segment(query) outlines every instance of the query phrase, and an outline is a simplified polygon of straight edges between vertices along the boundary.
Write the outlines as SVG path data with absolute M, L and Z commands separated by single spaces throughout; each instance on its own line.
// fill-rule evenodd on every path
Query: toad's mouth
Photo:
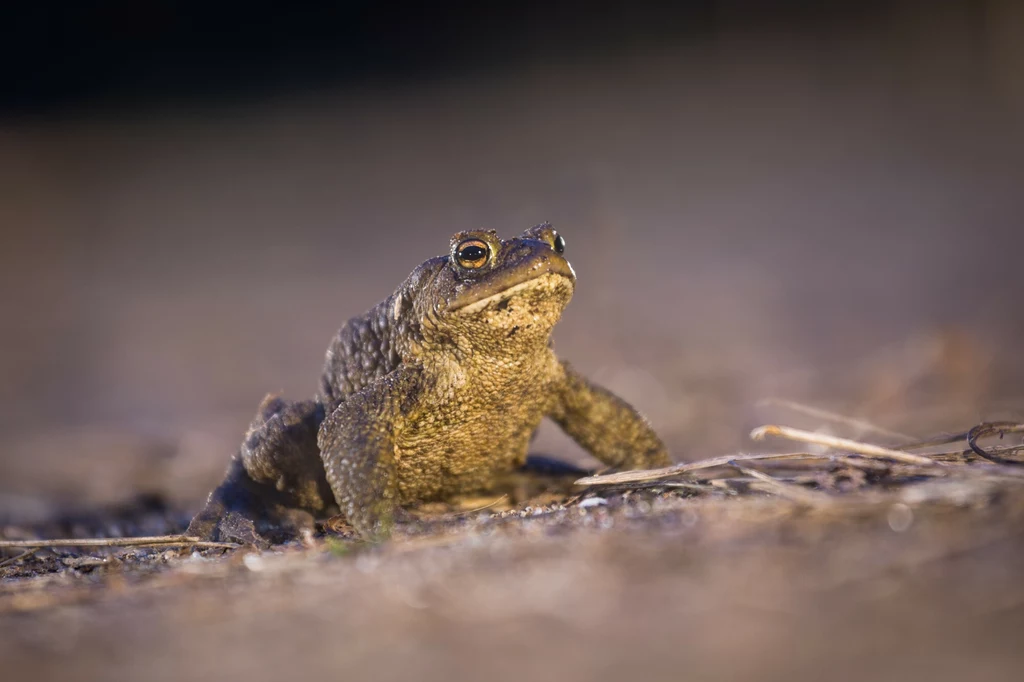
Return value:
M 566 272 L 559 270 L 546 270 L 514 283 L 505 283 L 505 287 L 491 292 L 483 292 L 481 297 L 461 302 L 453 308 L 453 312 L 462 315 L 472 315 L 530 290 L 534 290 L 538 293 L 554 295 L 567 292 L 571 296 L 574 280 L 574 275 L 570 266 Z

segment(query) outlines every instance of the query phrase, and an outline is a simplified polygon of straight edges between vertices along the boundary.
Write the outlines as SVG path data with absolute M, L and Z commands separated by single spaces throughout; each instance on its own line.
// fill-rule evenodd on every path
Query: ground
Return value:
M 0 601 L 0 652 L 7 668 L 27 679 L 49 679 L 72 667 L 82 679 L 189 678 L 272 679 L 293 674 L 383 679 L 543 678 L 611 680 L 638 673 L 654 679 L 842 679 L 1011 679 L 1022 663 L 1018 634 L 1024 623 L 1024 591 L 1018 578 L 1024 566 L 1024 496 L 999 494 L 973 509 L 946 503 L 914 505 L 909 522 L 889 506 L 824 517 L 777 498 L 704 499 L 649 492 L 589 498 L 600 504 L 504 513 L 479 512 L 413 527 L 381 547 L 351 546 L 337 540 L 265 552 L 157 551 L 148 560 L 137 550 L 103 563 L 74 564 L 46 576 L 4 580 Z

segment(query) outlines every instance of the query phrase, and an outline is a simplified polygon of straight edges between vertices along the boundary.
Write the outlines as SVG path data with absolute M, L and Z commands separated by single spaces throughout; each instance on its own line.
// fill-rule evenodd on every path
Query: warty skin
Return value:
M 288 402 L 271 395 L 265 398 L 223 483 L 211 495 L 204 510 L 194 518 L 188 532 L 205 538 L 242 540 L 266 530 L 310 527 L 312 516 L 330 514 L 336 505 L 347 521 L 367 539 L 382 539 L 390 533 L 396 507 L 486 490 L 503 476 L 525 464 L 529 442 L 544 416 L 548 417 L 604 464 L 625 468 L 645 468 L 669 465 L 667 450 L 646 421 L 625 401 L 587 380 L 554 354 L 549 337 L 575 290 L 576 276 L 564 255 L 565 242 L 549 224 L 541 224 L 505 241 L 491 231 L 460 232 L 452 237 L 448 255 L 430 259 L 417 267 L 393 294 L 365 314 L 349 320 L 330 343 L 318 393 L 312 401 Z

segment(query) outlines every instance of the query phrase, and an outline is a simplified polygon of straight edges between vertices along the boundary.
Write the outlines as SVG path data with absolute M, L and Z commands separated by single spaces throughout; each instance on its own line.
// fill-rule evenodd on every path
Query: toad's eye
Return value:
M 553 247 L 556 253 L 563 254 L 565 250 L 566 244 L 564 239 L 561 235 L 556 233 L 554 238 Z
M 486 264 L 490 254 L 490 250 L 486 242 L 479 239 L 468 239 L 458 244 L 455 254 L 459 265 L 468 269 L 478 269 Z

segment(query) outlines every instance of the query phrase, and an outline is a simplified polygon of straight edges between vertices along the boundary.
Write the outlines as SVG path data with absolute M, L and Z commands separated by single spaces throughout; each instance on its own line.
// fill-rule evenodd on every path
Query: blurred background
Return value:
M 579 280 L 576 298 L 555 333 L 558 352 L 644 410 L 681 460 L 745 449 L 748 429 L 769 418 L 757 401 L 772 396 L 805 400 L 924 434 L 969 427 L 980 418 L 1020 417 L 1021 264 L 1024 148 L 1024 5 L 1014 0 L 911 2 L 690 1 L 669 8 L 650 3 L 517 2 L 448 8 L 360 1 L 282 4 L 94 0 L 4 7 L 0 107 L 0 284 L 4 349 L 0 367 L 0 518 L 28 521 L 67 507 L 114 503 L 151 492 L 190 512 L 219 478 L 260 398 L 270 390 L 300 399 L 314 394 L 327 342 L 340 324 L 384 298 L 421 260 L 445 252 L 451 232 L 492 227 L 507 237 L 546 219 L 564 234 Z M 583 457 L 561 434 L 546 428 L 536 449 L 569 458 Z
M 579 278 L 577 293 L 555 335 L 559 354 L 642 409 L 681 461 L 770 446 L 747 440 L 750 428 L 771 421 L 818 429 L 823 421 L 762 403 L 767 397 L 799 400 L 921 437 L 969 428 L 983 419 L 1024 419 L 1021 248 L 1024 244 L 1024 4 L 1015 0 L 890 1 L 684 0 L 674 3 L 504 2 L 457 6 L 355 0 L 309 3 L 89 0 L 39 1 L 0 8 L 0 536 L 17 537 L 40 525 L 95 512 L 105 533 L 150 532 L 138 502 L 183 523 L 217 482 L 265 392 L 303 399 L 315 393 L 327 343 L 341 323 L 385 298 L 417 264 L 446 250 L 452 232 L 491 227 L 507 237 L 546 219 L 562 231 Z M 546 516 L 479 521 L 479 532 L 400 540 L 369 552 L 347 546 L 209 560 L 187 552 L 112 559 L 58 555 L 36 576 L 30 557 L 0 580 L 0 666 L 22 679 L 230 679 L 335 678 L 341 669 L 358 679 L 629 679 L 695 679 L 1018 680 L 1024 606 L 1021 499 L 993 494 L 954 504 L 878 504 L 866 516 L 814 514 L 773 497 L 736 500 L 630 497 Z M 534 451 L 585 462 L 583 453 L 553 428 L 544 427 Z M 87 525 L 42 526 L 46 533 L 96 535 Z

